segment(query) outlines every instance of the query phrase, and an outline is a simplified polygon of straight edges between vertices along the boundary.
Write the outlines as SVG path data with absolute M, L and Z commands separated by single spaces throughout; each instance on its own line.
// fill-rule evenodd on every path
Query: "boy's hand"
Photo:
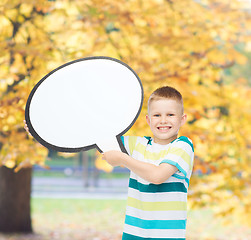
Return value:
M 113 151 L 104 152 L 103 155 L 102 159 L 103 159 L 108 162 L 108 163 L 114 167 L 116 166 L 120 166 L 122 165 L 122 161 L 125 154 L 119 151 L 111 150 Z
M 23 121 L 24 123 L 24 128 L 29 135 L 30 136 L 32 136 L 30 132 L 29 133 L 29 129 L 25 120 Z
M 151 183 L 156 184 L 160 184 L 164 182 L 178 170 L 176 166 L 165 163 L 159 165 L 155 165 L 151 163 L 144 162 L 137 160 L 126 154 L 119 151 L 110 151 L 103 153 L 103 159 L 107 161 L 110 165 L 114 166 L 122 166 L 127 168 L 133 172 L 140 177 Z

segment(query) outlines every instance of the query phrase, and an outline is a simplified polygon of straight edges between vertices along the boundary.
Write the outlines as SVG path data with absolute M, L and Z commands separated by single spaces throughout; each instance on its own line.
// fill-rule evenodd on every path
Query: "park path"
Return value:
M 90 183 L 86 186 L 82 178 L 66 177 L 33 177 L 32 182 L 32 197 L 47 198 L 64 198 L 103 199 L 126 199 L 127 194 L 128 178 L 119 178 L 115 179 L 113 178 L 109 179 L 105 179 L 99 178 L 97 183 Z

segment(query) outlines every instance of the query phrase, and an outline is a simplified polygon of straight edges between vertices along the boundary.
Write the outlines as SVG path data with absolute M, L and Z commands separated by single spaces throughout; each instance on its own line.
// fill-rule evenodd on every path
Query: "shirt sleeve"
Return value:
M 177 139 L 173 143 L 164 159 L 165 160 L 162 160 L 160 164 L 165 163 L 167 163 L 173 165 L 177 167 L 179 171 L 174 174 L 173 176 L 174 176 L 181 179 L 185 179 L 188 175 L 189 171 L 191 171 L 193 166 L 194 149 L 193 146 L 192 141 L 186 137 L 181 137 Z
M 124 146 L 128 154 L 129 155 L 131 156 L 132 155 L 136 145 L 137 137 L 135 136 L 121 136 L 121 139 Z

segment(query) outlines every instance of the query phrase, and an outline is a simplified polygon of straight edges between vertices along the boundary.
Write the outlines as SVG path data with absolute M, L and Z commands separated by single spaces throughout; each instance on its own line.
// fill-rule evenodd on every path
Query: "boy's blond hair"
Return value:
M 183 103 L 183 99 L 181 93 L 179 91 L 172 87 L 166 86 L 156 89 L 150 96 L 148 102 L 148 114 L 149 112 L 149 107 L 152 101 L 156 101 L 162 99 L 170 99 L 175 100 L 181 104 L 182 108 L 182 115 L 184 111 Z

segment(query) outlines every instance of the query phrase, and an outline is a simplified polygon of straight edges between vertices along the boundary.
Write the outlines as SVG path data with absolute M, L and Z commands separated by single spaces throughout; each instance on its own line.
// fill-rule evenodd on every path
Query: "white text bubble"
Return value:
M 102 152 L 110 150 L 119 150 L 121 145 L 120 136 L 126 132 L 133 124 L 136 120 L 141 110 L 143 99 L 143 90 L 141 82 L 136 73 L 127 65 L 119 60 L 107 57 L 91 57 L 77 60 L 63 65 L 49 73 L 36 84 L 29 97 L 26 106 L 25 116 L 28 127 L 32 135 L 42 144 L 47 147 L 58 151 L 67 152 L 75 152 L 95 147 Z

